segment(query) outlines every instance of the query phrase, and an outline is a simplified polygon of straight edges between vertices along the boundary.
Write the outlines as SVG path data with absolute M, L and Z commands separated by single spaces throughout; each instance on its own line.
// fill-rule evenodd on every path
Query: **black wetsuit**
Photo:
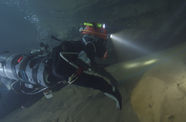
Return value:
M 54 65 L 56 66 L 53 65 L 54 69 L 50 70 L 52 72 L 53 76 L 50 77 L 53 79 L 57 79 L 56 82 L 63 80 L 68 80 L 68 79 L 73 73 L 77 72 L 78 69 L 75 68 L 66 61 L 62 59 L 59 55 L 60 52 L 77 52 L 77 54 L 68 54 L 64 55 L 68 60 L 77 65 L 78 65 L 78 67 L 82 69 L 82 72 L 79 75 L 77 79 L 73 84 L 84 87 L 96 89 L 101 91 L 101 92 L 110 94 L 114 96 L 118 100 L 120 104 L 120 109 L 121 107 L 121 96 L 115 85 L 111 83 L 108 83 L 103 76 L 95 74 L 90 74 L 83 72 L 85 70 L 87 70 L 88 66 L 82 62 L 82 61 L 77 58 L 80 51 L 85 51 L 87 55 L 91 60 L 91 64 L 94 65 L 94 58 L 98 55 L 94 52 L 91 46 L 86 46 L 81 42 L 83 41 L 64 41 L 62 44 L 53 49 L 51 57 L 51 64 L 56 64 Z M 103 53 L 105 50 L 103 47 L 101 51 L 101 49 L 99 49 L 100 53 L 99 52 L 98 56 L 102 57 L 101 56 L 105 54 Z M 60 88 L 65 86 L 66 84 L 61 83 Z

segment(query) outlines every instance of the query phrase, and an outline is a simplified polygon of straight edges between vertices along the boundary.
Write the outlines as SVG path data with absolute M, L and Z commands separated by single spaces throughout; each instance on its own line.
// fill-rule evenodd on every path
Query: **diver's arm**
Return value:
M 90 55 L 89 51 L 85 50 L 88 49 L 83 46 L 85 45 L 82 45 L 81 41 L 66 41 L 62 42 L 60 46 L 57 47 L 58 51 L 56 51 L 56 54 L 60 53 L 61 57 L 66 58 L 64 59 L 69 61 L 66 61 L 72 63 L 85 70 L 90 67 L 91 67 L 92 59 L 91 61 L 92 57 L 92 55 L 90 59 Z

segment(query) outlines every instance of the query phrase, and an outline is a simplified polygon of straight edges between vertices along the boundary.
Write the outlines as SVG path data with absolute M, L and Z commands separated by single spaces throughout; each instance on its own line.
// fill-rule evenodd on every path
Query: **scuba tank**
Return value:
M 9 90 L 14 89 L 14 87 L 17 83 L 21 83 L 19 84 L 24 85 L 25 88 L 36 90 L 36 87 L 38 90 L 36 91 L 38 91 L 44 88 L 48 88 L 48 87 L 45 80 L 44 74 L 46 71 L 45 66 L 47 62 L 46 56 L 42 55 L 34 54 L 27 54 L 29 55 L 23 54 L 16 54 L 6 53 L 0 55 L 0 80 Z

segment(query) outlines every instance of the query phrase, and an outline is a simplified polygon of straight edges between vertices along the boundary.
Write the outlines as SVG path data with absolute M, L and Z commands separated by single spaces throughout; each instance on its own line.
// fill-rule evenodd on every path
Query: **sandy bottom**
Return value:
M 183 58 L 170 58 L 164 62 L 163 63 L 158 65 L 146 73 L 145 74 L 138 83 L 135 89 L 133 90 L 131 98 L 131 102 L 134 109 L 137 114 L 137 115 L 142 122 L 186 122 L 186 115 L 185 117 L 186 109 L 186 66 L 185 62 L 186 62 Z
M 129 121 L 133 122 L 137 121 L 137 117 L 133 117 L 135 116 L 134 112 L 133 112 L 129 102 L 124 105 L 124 109 L 121 111 L 116 109 L 114 101 L 106 97 L 101 93 L 97 91 L 89 89 L 77 87 L 78 86 L 71 86 L 65 88 L 58 92 L 54 94 L 54 98 L 49 100 L 47 100 L 43 98 L 31 107 L 29 108 L 21 109 L 9 115 L 0 122 L 104 122 L 102 121 L 111 122 L 125 122 Z M 121 92 L 125 93 L 125 89 L 121 87 Z

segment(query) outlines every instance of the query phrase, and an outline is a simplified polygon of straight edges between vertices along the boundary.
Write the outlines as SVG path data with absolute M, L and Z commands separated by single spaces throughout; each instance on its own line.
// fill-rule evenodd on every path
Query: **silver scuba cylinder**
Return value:
M 15 71 L 14 68 L 16 67 L 14 67 L 12 62 L 16 55 L 6 54 L 2 54 L 4 55 L 0 55 L 0 77 L 9 78 L 7 79 L 17 80 L 18 78 L 16 74 L 15 75 Z
M 11 82 L 17 81 L 22 82 L 23 82 L 26 84 L 38 85 L 39 86 L 46 87 L 47 89 L 47 85 L 45 81 L 45 75 L 44 75 L 46 68 L 45 70 L 45 66 L 47 59 L 44 57 L 46 56 L 32 55 L 12 54 L 3 54 L 1 55 L 0 56 L 0 77 L 2 80 L 0 82 L 3 81 L 2 83 L 6 86 L 8 85 L 7 89 L 8 88 L 10 88 Z M 5 80 L 6 79 L 8 80 Z

